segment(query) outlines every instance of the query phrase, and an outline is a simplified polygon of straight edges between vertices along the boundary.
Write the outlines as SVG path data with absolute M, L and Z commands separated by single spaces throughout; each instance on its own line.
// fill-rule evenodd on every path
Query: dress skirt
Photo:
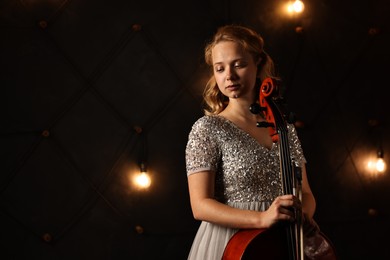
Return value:
M 188 260 L 219 260 L 223 257 L 224 250 L 231 237 L 239 230 L 237 229 L 229 228 L 218 225 L 204 221 L 202 221 L 193 242 L 188 258 Z M 264 202 L 236 202 L 227 204 L 233 207 L 243 209 L 262 211 L 266 210 L 270 205 L 270 203 Z

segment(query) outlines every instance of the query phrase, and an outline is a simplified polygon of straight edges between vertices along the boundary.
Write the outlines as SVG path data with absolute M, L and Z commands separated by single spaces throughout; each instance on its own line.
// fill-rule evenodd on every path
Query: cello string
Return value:
M 283 187 L 283 194 L 293 194 L 292 174 L 292 170 L 291 159 L 289 153 L 289 146 L 287 138 L 287 130 L 285 126 L 285 123 L 278 113 L 274 113 L 275 126 L 279 135 L 279 148 L 281 168 L 281 175 Z M 289 224 L 286 230 L 289 254 L 290 259 L 297 259 L 299 247 L 297 237 L 297 228 L 295 224 Z M 273 111 L 275 111 L 276 106 L 273 102 L 272 105 L 274 107 Z

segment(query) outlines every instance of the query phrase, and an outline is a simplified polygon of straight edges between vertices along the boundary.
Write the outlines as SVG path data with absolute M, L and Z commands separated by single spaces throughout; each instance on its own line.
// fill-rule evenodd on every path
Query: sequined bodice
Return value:
M 278 144 L 273 144 L 272 148 L 269 149 L 261 145 L 251 136 L 238 127 L 230 121 L 220 116 L 204 116 L 194 124 L 190 133 L 186 149 L 186 166 L 188 175 L 201 171 L 212 171 L 216 173 L 215 184 L 215 195 L 216 199 L 225 203 L 238 202 L 271 202 L 277 196 L 281 195 L 282 191 L 281 186 L 279 154 Z M 291 157 L 297 164 L 305 161 L 298 137 L 297 137 L 294 126 L 288 125 Z

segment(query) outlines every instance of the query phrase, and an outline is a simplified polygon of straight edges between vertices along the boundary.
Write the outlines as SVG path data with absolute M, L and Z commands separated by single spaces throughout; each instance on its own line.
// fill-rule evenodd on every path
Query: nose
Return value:
M 230 81 L 230 80 L 234 79 L 235 75 L 234 76 L 234 71 L 232 69 L 228 69 L 230 70 L 227 70 L 226 80 Z

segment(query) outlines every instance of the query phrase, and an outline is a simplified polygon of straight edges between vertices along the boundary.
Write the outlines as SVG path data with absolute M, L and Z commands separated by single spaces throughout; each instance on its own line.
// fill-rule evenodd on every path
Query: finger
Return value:
M 281 208 L 279 213 L 279 217 L 277 217 L 281 220 L 293 221 L 295 220 L 295 216 L 294 212 L 293 212 L 290 210 L 283 208 Z
M 283 206 L 290 207 L 292 207 L 298 209 L 300 209 L 302 206 L 302 204 L 300 200 L 296 197 L 291 195 L 291 196 L 286 197 L 286 199 L 282 200 L 285 202 L 280 204 Z
M 279 198 L 285 200 L 290 200 L 294 199 L 295 196 L 291 194 L 285 194 L 287 195 L 282 195 L 277 198 Z

